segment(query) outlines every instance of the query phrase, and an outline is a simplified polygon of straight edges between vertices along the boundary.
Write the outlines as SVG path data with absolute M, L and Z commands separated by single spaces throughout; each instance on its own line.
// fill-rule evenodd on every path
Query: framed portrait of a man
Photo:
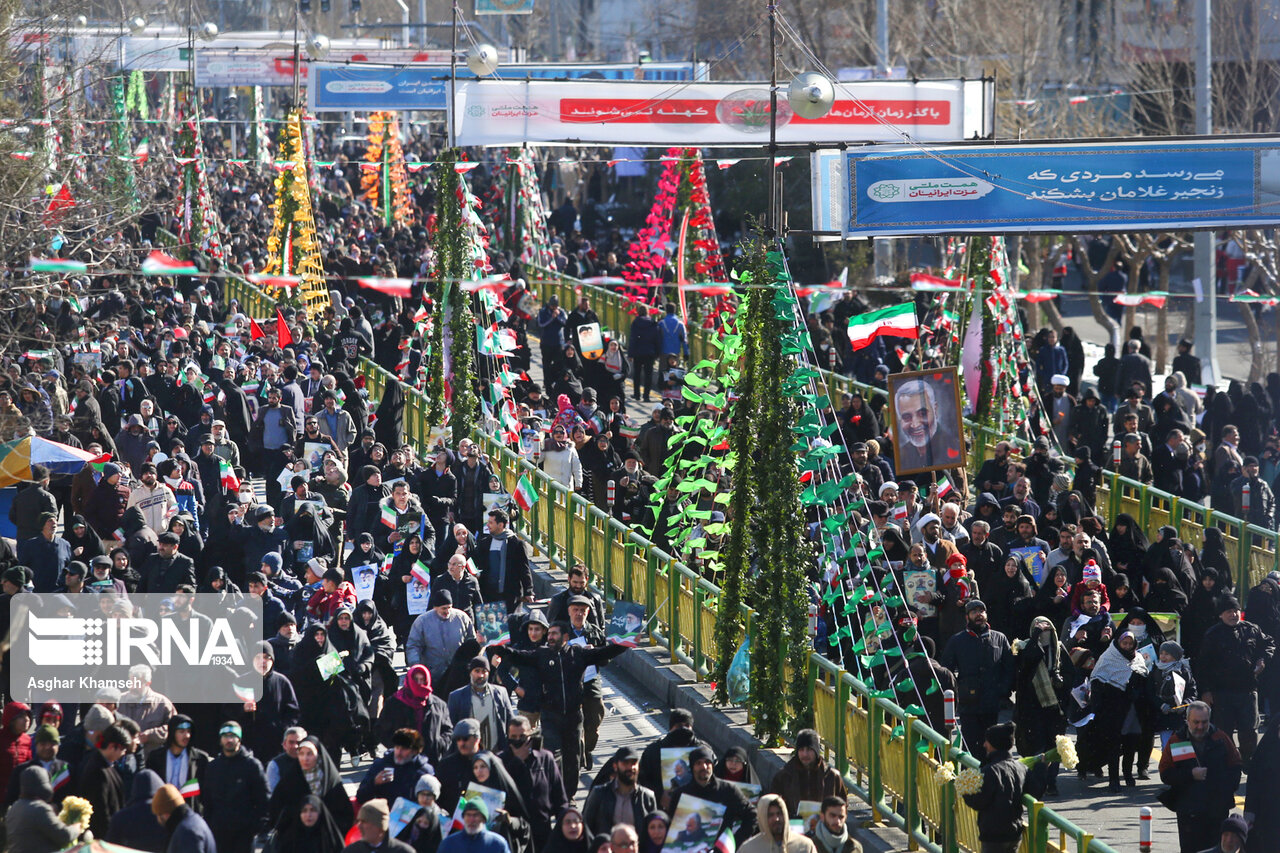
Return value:
M 889 400 L 896 468 L 898 474 L 913 474 L 962 467 L 966 462 L 957 367 L 946 367 L 933 370 L 896 374 L 888 377 Z

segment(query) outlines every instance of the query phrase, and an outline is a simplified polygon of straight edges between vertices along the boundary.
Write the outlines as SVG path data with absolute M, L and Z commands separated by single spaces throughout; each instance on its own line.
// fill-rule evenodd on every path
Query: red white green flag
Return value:
M 529 480 L 527 475 L 521 477 L 517 484 L 514 494 L 514 498 L 521 511 L 529 512 L 539 499 L 537 492 Z
M 848 335 L 852 348 L 856 350 L 868 346 L 877 336 L 888 336 L 914 339 L 918 338 L 918 328 L 915 313 L 914 303 L 910 302 L 851 317 L 848 324 Z
M 238 492 L 241 484 L 233 468 L 226 459 L 219 457 L 218 463 L 221 482 L 224 487 L 230 492 Z
M 397 513 L 394 507 L 387 503 L 381 505 L 380 517 L 383 524 L 394 530 L 397 525 Z
M 196 797 L 200 795 L 200 786 L 198 780 L 194 778 L 185 783 L 179 790 L 184 799 L 188 799 Z
M 199 269 L 191 262 L 177 259 L 157 250 L 152 252 L 142 263 L 141 270 L 144 275 L 194 275 L 199 273 Z

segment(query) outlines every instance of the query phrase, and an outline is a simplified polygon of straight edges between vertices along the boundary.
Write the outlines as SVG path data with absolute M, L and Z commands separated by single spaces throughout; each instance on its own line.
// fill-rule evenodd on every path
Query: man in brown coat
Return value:
M 790 814 L 797 814 L 799 802 L 806 801 L 820 803 L 829 796 L 847 798 L 848 792 L 845 784 L 838 771 L 829 765 L 821 756 L 821 743 L 818 733 L 812 729 L 803 729 L 796 736 L 796 747 L 793 755 L 772 780 L 770 792 L 782 797 Z

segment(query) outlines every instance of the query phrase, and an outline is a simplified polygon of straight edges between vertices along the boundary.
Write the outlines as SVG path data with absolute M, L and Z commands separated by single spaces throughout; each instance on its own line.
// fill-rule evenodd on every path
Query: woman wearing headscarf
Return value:
M 1144 564 L 1146 577 L 1150 580 L 1155 569 L 1163 567 L 1171 570 L 1186 596 L 1190 596 L 1196 585 L 1196 576 L 1189 557 L 1178 538 L 1176 528 L 1170 525 L 1158 527 L 1156 540 L 1148 549 Z
M 622 461 L 610 442 L 609 436 L 605 432 L 594 436 L 579 454 L 585 476 L 590 480 L 588 491 L 596 507 L 605 512 L 611 511 L 608 501 L 607 485 L 610 480 L 620 479 L 622 468 Z
M 1045 578 L 1036 593 L 1032 609 L 1036 615 L 1045 616 L 1055 625 L 1063 625 L 1071 614 L 1070 601 L 1071 587 L 1064 566 L 1060 564 L 1047 570 Z
M 387 383 L 381 400 L 375 413 L 376 417 L 374 431 L 377 441 L 388 447 L 400 447 L 404 442 L 404 413 L 405 399 L 401 382 L 395 381 Z
M 1026 632 L 1026 627 L 1035 601 L 1035 583 L 1029 572 L 1017 557 L 1010 556 L 1005 559 L 1000 571 L 991 573 L 982 592 L 981 598 L 987 607 L 990 625 L 1008 636 L 1018 637 Z
M 557 403 L 560 396 L 567 396 L 575 406 L 583 391 L 583 382 L 584 368 L 582 360 L 578 354 L 575 347 L 569 345 L 564 348 L 564 357 L 560 365 L 559 371 L 550 382 L 550 392 L 557 396 Z
M 760 780 L 748 758 L 745 748 L 739 746 L 729 747 L 721 759 L 716 762 L 713 768 L 713 775 L 718 778 L 733 782 L 760 785 Z
M 312 735 L 299 742 L 296 759 L 281 759 L 280 779 L 270 797 L 268 805 L 268 825 L 280 826 L 283 818 L 290 814 L 300 814 L 302 803 L 309 796 L 314 796 L 323 802 L 337 827 L 350 827 L 354 822 L 354 812 L 337 764 L 316 736 Z
M 1108 539 L 1108 549 L 1111 559 L 1113 571 L 1126 573 L 1130 578 L 1136 580 L 1141 577 L 1149 542 L 1135 519 L 1127 513 L 1120 513 L 1116 518 Z
M 630 371 L 629 361 L 623 352 L 618 341 L 614 339 L 609 342 L 604 354 L 598 361 L 599 369 L 596 373 L 594 386 L 600 398 L 606 400 L 616 397 L 620 398 L 625 395 L 625 380 Z
M 1084 728 L 1096 768 L 1107 765 L 1110 793 L 1120 792 L 1119 772 L 1122 756 L 1126 786 L 1134 786 L 1133 763 L 1143 728 L 1141 716 L 1146 713 L 1145 682 L 1148 672 L 1147 658 L 1137 652 L 1137 640 L 1131 632 L 1120 632 L 1099 657 L 1089 679 L 1090 707 L 1096 716 Z
M 381 711 L 383 699 L 398 684 L 398 677 L 395 672 L 393 662 L 396 645 L 395 637 L 385 622 L 378 614 L 375 605 L 370 601 L 366 600 L 358 603 L 355 609 L 356 624 L 363 630 L 374 653 L 371 675 L 372 694 L 369 708 L 371 719 L 377 719 Z
M 375 601 L 383 617 L 393 628 L 401 643 L 406 640 L 415 617 L 408 612 L 408 585 L 413 582 L 412 570 L 419 561 L 431 561 L 433 556 L 418 532 L 408 536 L 399 552 L 395 554 L 384 579 L 380 574 L 375 586 Z
M 194 561 L 198 560 L 204 548 L 205 542 L 199 531 L 198 526 L 193 517 L 183 512 L 170 518 L 167 531 L 177 534 L 180 538 L 178 552 L 190 557 Z
M 343 834 L 323 801 L 313 793 L 303 797 L 298 809 L 284 811 L 274 831 L 274 841 L 267 847 L 275 853 L 341 853 L 345 845 Z
M 312 501 L 302 501 L 297 504 L 295 514 L 284 524 L 287 535 L 285 550 L 287 563 L 286 569 L 300 577 L 304 574 L 307 561 L 311 558 L 321 559 L 334 556 L 336 552 L 329 525 L 318 517 L 318 505 Z M 299 543 L 304 543 L 303 550 L 293 547 Z M 310 543 L 309 552 L 305 547 L 305 543 Z
M 211 597 L 194 599 L 200 604 L 196 609 L 212 618 L 223 617 L 239 606 L 243 600 L 243 593 L 230 579 L 227 572 L 221 566 L 212 566 L 207 570 L 203 582 L 197 587 L 197 592 Z
M 374 650 L 363 629 L 355 621 L 354 608 L 344 604 L 340 606 L 328 624 L 328 635 L 329 641 L 337 652 L 343 655 L 342 661 L 344 674 L 359 687 L 361 697 L 367 707 L 371 697 Z
M 88 524 L 83 515 L 76 514 L 71 517 L 71 524 L 64 530 L 63 537 L 71 547 L 71 559 L 89 565 L 94 557 L 102 556 L 106 553 L 101 539 Z
M 1017 749 L 1024 756 L 1036 755 L 1053 748 L 1056 736 L 1065 733 L 1066 719 L 1061 706 L 1067 690 L 1074 680 L 1069 654 L 1058 639 L 1056 629 L 1046 616 L 1037 616 L 1032 621 L 1027 639 L 1014 640 L 1012 651 L 1016 658 L 1015 716 Z M 1056 794 L 1058 765 L 1056 761 L 1047 766 L 1047 793 Z
M 385 704 L 376 726 L 376 735 L 381 744 L 388 747 L 395 731 L 401 728 L 413 728 L 420 732 L 424 739 L 423 754 L 435 767 L 452 747 L 452 725 L 446 702 L 434 693 L 430 671 L 419 663 L 409 668 L 403 685 Z
M 1234 594 L 1234 572 L 1226 548 L 1222 530 L 1215 527 L 1206 527 L 1203 533 L 1203 547 L 1200 554 L 1200 560 L 1203 569 L 1213 568 L 1217 573 L 1217 589 L 1219 593 L 1224 593 Z
M 317 736 L 329 752 L 339 758 L 344 744 L 354 754 L 368 722 L 368 711 L 361 699 L 359 687 L 343 669 L 326 678 L 319 665 L 319 659 L 336 651 L 329 638 L 326 625 L 314 623 L 307 628 L 302 640 L 294 651 L 291 680 L 294 685 L 300 711 L 300 724 L 309 732 Z
M 586 829 L 581 812 L 575 805 L 566 805 L 560 812 L 557 818 L 556 827 L 542 853 L 588 853 L 589 840 L 586 834 Z
M 503 805 L 496 815 L 490 815 L 491 828 L 507 841 L 512 853 L 532 853 L 532 836 L 528 810 L 523 795 L 501 761 L 490 751 L 480 751 L 471 758 L 469 778 L 465 781 L 505 792 L 505 799 Z
M 641 825 L 637 827 L 640 842 L 637 853 L 661 853 L 670 824 L 670 817 L 660 809 L 645 816 Z

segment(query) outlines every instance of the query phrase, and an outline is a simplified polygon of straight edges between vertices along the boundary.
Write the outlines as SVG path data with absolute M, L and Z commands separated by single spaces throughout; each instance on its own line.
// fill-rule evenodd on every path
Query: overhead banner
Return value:
M 308 105 L 312 111 L 435 110 L 445 110 L 450 69 L 447 64 L 402 66 L 391 65 L 370 67 L 357 63 L 340 65 L 328 62 L 314 64 L 313 79 L 309 79 Z M 501 89 L 517 92 L 523 91 L 522 81 L 537 80 L 649 81 L 659 86 L 659 81 L 680 82 L 707 76 L 707 64 L 702 62 L 633 63 L 604 64 L 573 63 L 551 64 L 501 64 L 489 84 Z M 458 68 L 459 87 L 480 82 L 464 65 Z M 290 56 L 288 81 L 292 84 L 292 68 Z
M 293 49 L 241 48 L 228 50 L 214 49 L 198 49 L 196 53 L 195 80 L 197 86 L 206 88 L 244 86 L 293 86 Z M 376 65 L 395 66 L 416 63 L 447 69 L 450 57 L 448 50 L 378 49 L 334 49 L 327 54 L 326 61 L 331 64 L 344 63 L 368 63 Z M 308 80 L 310 67 L 314 64 L 303 52 L 299 75 L 302 81 Z M 500 61 L 507 61 L 500 51 Z
M 748 83 L 691 83 L 682 87 L 652 83 L 581 80 L 569 82 L 532 81 L 520 82 L 482 80 L 460 85 L 454 118 L 457 142 L 462 145 L 583 144 L 681 145 L 693 140 L 703 147 L 736 147 L 766 144 L 770 127 L 768 86 Z M 894 142 L 910 139 L 936 142 L 990 136 L 994 103 L 990 81 L 875 81 L 840 84 L 832 110 L 820 119 L 804 119 L 792 113 L 784 97 L 778 100 L 777 139 L 780 144 Z
M 475 15 L 489 15 L 506 14 L 525 15 L 532 14 L 534 10 L 534 0 L 475 0 Z
M 1182 141 L 1086 144 L 880 148 L 845 152 L 847 191 L 845 233 L 856 236 L 956 233 L 1166 230 L 1251 225 L 1274 225 L 1280 215 L 1280 140 Z

